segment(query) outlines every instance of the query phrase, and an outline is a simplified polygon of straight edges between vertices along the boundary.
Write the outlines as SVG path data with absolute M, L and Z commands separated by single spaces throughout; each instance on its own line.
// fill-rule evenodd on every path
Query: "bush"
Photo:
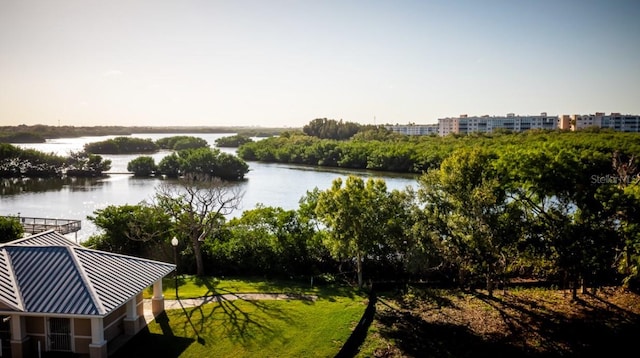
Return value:
M 24 228 L 20 222 L 18 217 L 4 217 L 0 216 L 0 242 L 8 242 L 16 240 L 23 237 L 24 233 Z
M 150 153 L 157 152 L 160 147 L 150 139 L 135 138 L 129 137 L 117 137 L 115 138 L 103 141 L 85 144 L 84 151 L 95 154 L 120 154 L 143 153 Z
M 162 149 L 172 150 L 176 150 L 176 151 L 188 149 L 207 148 L 209 147 L 209 143 L 205 140 L 201 138 L 192 136 L 172 136 L 158 139 L 155 143 Z
M 170 177 L 176 178 L 180 175 L 181 171 L 181 161 L 179 157 L 176 153 L 171 153 L 173 154 L 163 157 L 158 166 L 157 174 L 161 174 Z
M 157 171 L 157 167 L 153 158 L 149 156 L 142 156 L 130 161 L 127 165 L 127 170 L 134 173 L 135 176 L 150 176 Z
M 243 135 L 235 135 L 233 136 L 229 136 L 216 139 L 215 142 L 217 147 L 231 147 L 235 148 L 239 147 L 243 144 L 253 142 L 253 140 L 247 136 Z
M 191 174 L 197 177 L 217 177 L 226 180 L 239 180 L 243 179 L 245 174 L 249 172 L 249 168 L 245 161 L 233 155 L 226 153 L 222 153 L 219 149 L 199 148 L 201 149 L 180 151 L 180 166 L 182 174 Z

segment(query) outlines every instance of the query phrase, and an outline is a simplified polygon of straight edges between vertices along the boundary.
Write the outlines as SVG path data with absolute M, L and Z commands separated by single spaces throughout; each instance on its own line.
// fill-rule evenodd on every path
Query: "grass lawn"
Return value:
M 196 308 L 186 307 L 180 310 L 172 310 L 159 317 L 129 342 L 118 350 L 113 357 L 192 357 L 196 358 L 213 357 L 334 357 L 342 347 L 364 312 L 368 301 L 366 296 L 351 288 L 330 286 L 311 288 L 284 282 L 261 282 L 257 280 L 223 280 L 207 279 L 207 284 L 193 277 L 186 277 L 181 279 L 180 298 L 197 297 L 217 293 L 280 292 L 313 294 L 318 296 L 317 300 L 249 301 L 236 300 L 210 303 Z M 166 285 L 165 298 L 170 299 L 175 287 Z
M 403 292 L 379 292 L 371 324 L 355 357 L 498 357 L 502 356 L 544 358 L 608 356 L 624 356 L 627 351 L 636 351 L 640 328 L 640 295 L 617 288 L 603 288 L 594 293 L 580 293 L 578 301 L 572 301 L 569 291 L 544 288 L 513 288 L 506 291 L 496 291 L 491 298 L 483 291 L 446 290 L 412 285 Z M 178 357 L 335 357 L 364 313 L 368 301 L 365 295 L 349 287 L 331 286 L 312 287 L 308 284 L 283 281 L 197 279 L 193 277 L 181 277 L 180 298 L 229 293 L 297 293 L 317 296 L 318 300 L 264 301 L 227 301 L 208 304 L 201 307 L 173 311 L 153 322 L 114 357 L 145 356 Z M 171 279 L 165 283 L 166 298 L 171 298 L 175 288 Z
M 350 290 L 349 288 L 332 285 L 317 285 L 311 286 L 311 282 L 304 282 L 293 280 L 271 280 L 267 281 L 262 278 L 241 278 L 243 279 L 228 278 L 202 277 L 183 275 L 178 276 L 178 293 L 181 298 L 194 298 L 219 294 L 234 293 L 291 293 L 311 295 L 321 294 L 328 295 L 344 293 Z M 167 277 L 163 279 L 163 293 L 166 299 L 171 300 L 176 298 L 175 291 L 175 277 Z M 151 298 L 153 294 L 152 287 L 149 287 L 144 293 L 144 298 Z

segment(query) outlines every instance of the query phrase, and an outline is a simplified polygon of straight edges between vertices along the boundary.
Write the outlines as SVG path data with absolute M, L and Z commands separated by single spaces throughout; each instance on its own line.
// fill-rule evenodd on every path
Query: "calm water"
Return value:
M 143 201 L 149 201 L 154 195 L 156 187 L 162 180 L 153 178 L 135 178 L 129 174 L 125 174 L 127 163 L 139 155 L 103 155 L 104 158 L 112 160 L 112 167 L 107 177 L 98 179 L 10 180 L 0 181 L 0 215 L 19 215 L 29 217 L 39 217 L 82 220 L 82 231 L 67 236 L 83 241 L 99 230 L 85 218 L 96 210 L 111 205 L 138 204 Z M 248 162 L 251 171 L 246 175 L 246 180 L 237 184 L 243 192 L 242 206 L 231 216 L 239 216 L 242 211 L 252 209 L 258 204 L 283 208 L 289 210 L 298 208 L 301 197 L 316 187 L 322 190 L 330 187 L 332 181 L 336 178 L 354 174 L 364 177 L 378 177 L 385 180 L 389 189 L 403 189 L 407 186 L 415 184 L 415 175 L 390 175 L 367 171 L 327 170 L 319 168 L 284 164 L 271 164 L 255 162 Z M 109 139 L 115 136 L 54 139 L 43 143 L 23 145 L 18 146 L 66 156 L 69 152 L 82 150 L 84 144 Z M 232 134 L 201 134 L 185 134 L 204 138 L 210 145 L 215 146 L 215 139 Z M 175 134 L 135 134 L 134 137 L 147 138 L 154 140 Z M 164 151 L 152 155 L 157 163 L 170 152 Z M 223 151 L 235 154 L 235 149 L 223 148 Z

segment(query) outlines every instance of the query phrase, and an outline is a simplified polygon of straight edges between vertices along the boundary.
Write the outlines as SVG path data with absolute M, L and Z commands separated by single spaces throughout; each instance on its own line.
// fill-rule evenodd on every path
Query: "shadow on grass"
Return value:
M 214 330 L 220 330 L 219 335 L 228 337 L 233 341 L 245 343 L 258 339 L 270 339 L 277 336 L 279 332 L 268 323 L 277 320 L 291 324 L 295 322 L 290 313 L 259 300 L 244 300 L 242 295 L 219 287 L 219 281 L 210 277 L 195 277 L 195 283 L 200 286 L 205 286 L 207 290 L 203 304 L 195 307 L 186 307 L 181 304 L 185 319 L 182 329 L 187 332 L 190 327 L 195 333 L 199 343 L 205 344 L 205 337 L 210 337 Z M 261 312 L 260 318 L 256 319 L 256 312 Z
M 482 293 L 475 293 L 475 296 L 491 306 L 499 312 L 505 321 L 511 321 L 512 333 L 517 334 L 527 331 L 535 332 L 539 337 L 540 346 L 549 354 L 544 356 L 572 355 L 577 356 L 609 356 L 622 354 L 637 346 L 635 341 L 640 333 L 640 316 L 616 305 L 601 297 L 588 294 L 570 303 L 575 310 L 571 315 L 564 314 L 548 308 L 542 314 L 538 304 L 531 299 L 521 298 L 508 295 L 503 299 L 488 296 Z
M 202 338 L 198 330 L 191 320 L 191 316 L 187 311 L 187 310 L 182 303 L 183 302 L 179 300 L 180 305 L 189 325 L 190 325 L 196 335 L 197 339 L 196 339 L 199 344 L 204 345 L 206 342 L 204 338 Z M 160 324 L 163 332 L 165 335 L 165 326 L 161 324 Z M 161 313 L 166 316 L 166 312 Z M 157 316 L 156 318 L 156 322 L 158 320 Z
M 347 285 L 335 284 L 317 283 L 312 285 L 311 282 L 305 282 L 298 280 L 266 280 L 263 278 L 243 278 L 244 282 L 252 282 L 257 291 L 253 292 L 243 290 L 242 294 L 285 294 L 304 301 L 310 301 L 309 298 L 313 295 L 333 302 L 333 296 L 338 296 L 352 298 L 355 296 L 357 291 L 352 287 Z M 194 283 L 198 286 L 208 288 L 203 296 L 208 297 L 225 294 L 235 294 L 234 290 L 220 287 L 220 281 L 214 277 L 194 277 Z
M 174 332 L 169 324 L 169 318 L 164 312 L 156 317 L 156 322 L 161 326 L 162 334 L 151 333 L 147 327 L 143 328 L 136 336 L 120 348 L 113 354 L 108 357 L 112 358 L 147 357 L 168 357 L 166 358 L 179 357 L 194 341 L 195 339 L 175 336 Z
M 216 295 L 217 289 L 218 284 L 221 282 L 214 277 L 205 276 L 207 277 L 195 276 L 194 279 L 194 283 L 198 286 L 204 286 L 208 289 L 207 290 L 203 296 L 207 297 L 208 296 L 212 296 Z
M 637 349 L 637 338 L 640 333 L 640 320 L 637 315 L 601 298 L 590 298 L 576 302 L 565 312 L 550 301 L 538 300 L 534 297 L 523 297 L 510 294 L 500 298 L 488 296 L 478 292 L 471 293 L 465 300 L 451 301 L 451 292 L 433 290 L 429 293 L 423 293 L 420 299 L 408 303 L 400 296 L 388 298 L 393 302 L 377 312 L 377 325 L 381 336 L 394 343 L 402 356 L 423 357 L 470 357 L 493 356 L 534 357 L 573 357 L 622 356 L 623 352 Z M 465 311 L 462 303 L 475 298 L 484 304 Z M 475 331 L 473 327 L 482 331 L 482 323 L 488 325 L 495 324 L 497 331 L 487 330 L 483 332 Z M 380 355 L 399 355 L 391 347 L 389 352 L 376 352 Z M 422 306 L 416 301 L 423 301 Z
M 195 325 L 197 331 L 207 336 L 213 329 L 221 329 L 221 335 L 228 337 L 233 341 L 245 343 L 259 339 L 269 340 L 279 335 L 280 331 L 274 328 L 270 323 L 276 321 L 285 322 L 290 325 L 295 323 L 297 317 L 292 317 L 291 313 L 266 302 L 257 300 L 244 300 L 240 297 L 233 299 L 224 299 L 221 295 L 237 295 L 231 292 L 223 291 L 218 293 L 206 304 L 184 310 L 190 322 Z M 258 316 L 256 312 L 262 313 Z M 256 316 L 261 317 L 256 320 Z
M 135 356 L 172 356 L 179 349 L 184 350 L 195 341 L 204 346 L 214 344 L 222 339 L 242 345 L 258 347 L 290 336 L 290 330 L 304 320 L 299 310 L 289 309 L 287 305 L 275 304 L 268 300 L 245 299 L 246 295 L 252 293 L 245 290 L 238 293 L 228 286 L 222 287 L 219 280 L 211 277 L 194 277 L 194 284 L 206 288 L 203 304 L 195 307 L 186 305 L 179 301 L 182 310 L 169 311 L 158 316 L 154 322 L 150 324 L 151 331 L 147 329 L 121 349 Z M 314 305 L 316 298 L 334 300 L 333 295 L 348 297 L 360 296 L 352 287 L 327 286 L 310 290 L 294 286 L 289 287 L 258 281 L 256 285 L 257 294 L 266 294 L 271 287 L 275 293 L 285 294 L 297 302 L 307 305 Z M 374 306 L 363 334 L 354 345 L 358 346 L 363 342 L 375 311 Z M 154 345 L 153 339 L 164 336 L 168 340 L 150 348 L 151 353 L 145 351 L 141 346 Z M 174 350 L 166 348 L 167 344 L 174 345 L 173 340 L 177 336 L 190 337 L 184 342 L 176 340 Z M 160 330 L 162 334 L 150 333 Z M 354 334 L 350 341 L 357 339 Z
M 376 306 L 377 298 L 375 292 L 371 291 L 368 304 L 362 317 L 350 336 L 335 357 L 336 358 L 346 358 L 355 357 L 358 352 L 360 347 L 365 340 L 370 326 L 372 324 L 376 311 Z
M 150 325 L 156 324 L 162 333 L 153 333 L 146 327 L 110 357 L 122 358 L 129 357 L 179 357 L 192 344 L 196 342 L 203 345 L 221 338 L 244 344 L 258 344 L 276 339 L 281 335 L 281 331 L 269 323 L 278 320 L 293 324 L 298 317 L 291 317 L 291 314 L 283 310 L 258 301 L 243 301 L 242 305 L 235 301 L 219 299 L 197 307 L 188 307 L 182 306 L 182 310 L 175 310 L 160 314 Z M 260 315 L 256 315 L 256 310 L 261 311 Z

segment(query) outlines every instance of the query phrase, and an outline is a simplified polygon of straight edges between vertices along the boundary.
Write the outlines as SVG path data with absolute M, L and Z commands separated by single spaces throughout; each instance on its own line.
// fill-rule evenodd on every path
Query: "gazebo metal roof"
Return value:
M 143 290 L 175 269 L 175 265 L 156 261 L 84 248 L 54 231 L 48 231 L 22 239 L 0 245 L 0 307 L 0 311 L 47 314 L 105 316 L 125 303 Z

